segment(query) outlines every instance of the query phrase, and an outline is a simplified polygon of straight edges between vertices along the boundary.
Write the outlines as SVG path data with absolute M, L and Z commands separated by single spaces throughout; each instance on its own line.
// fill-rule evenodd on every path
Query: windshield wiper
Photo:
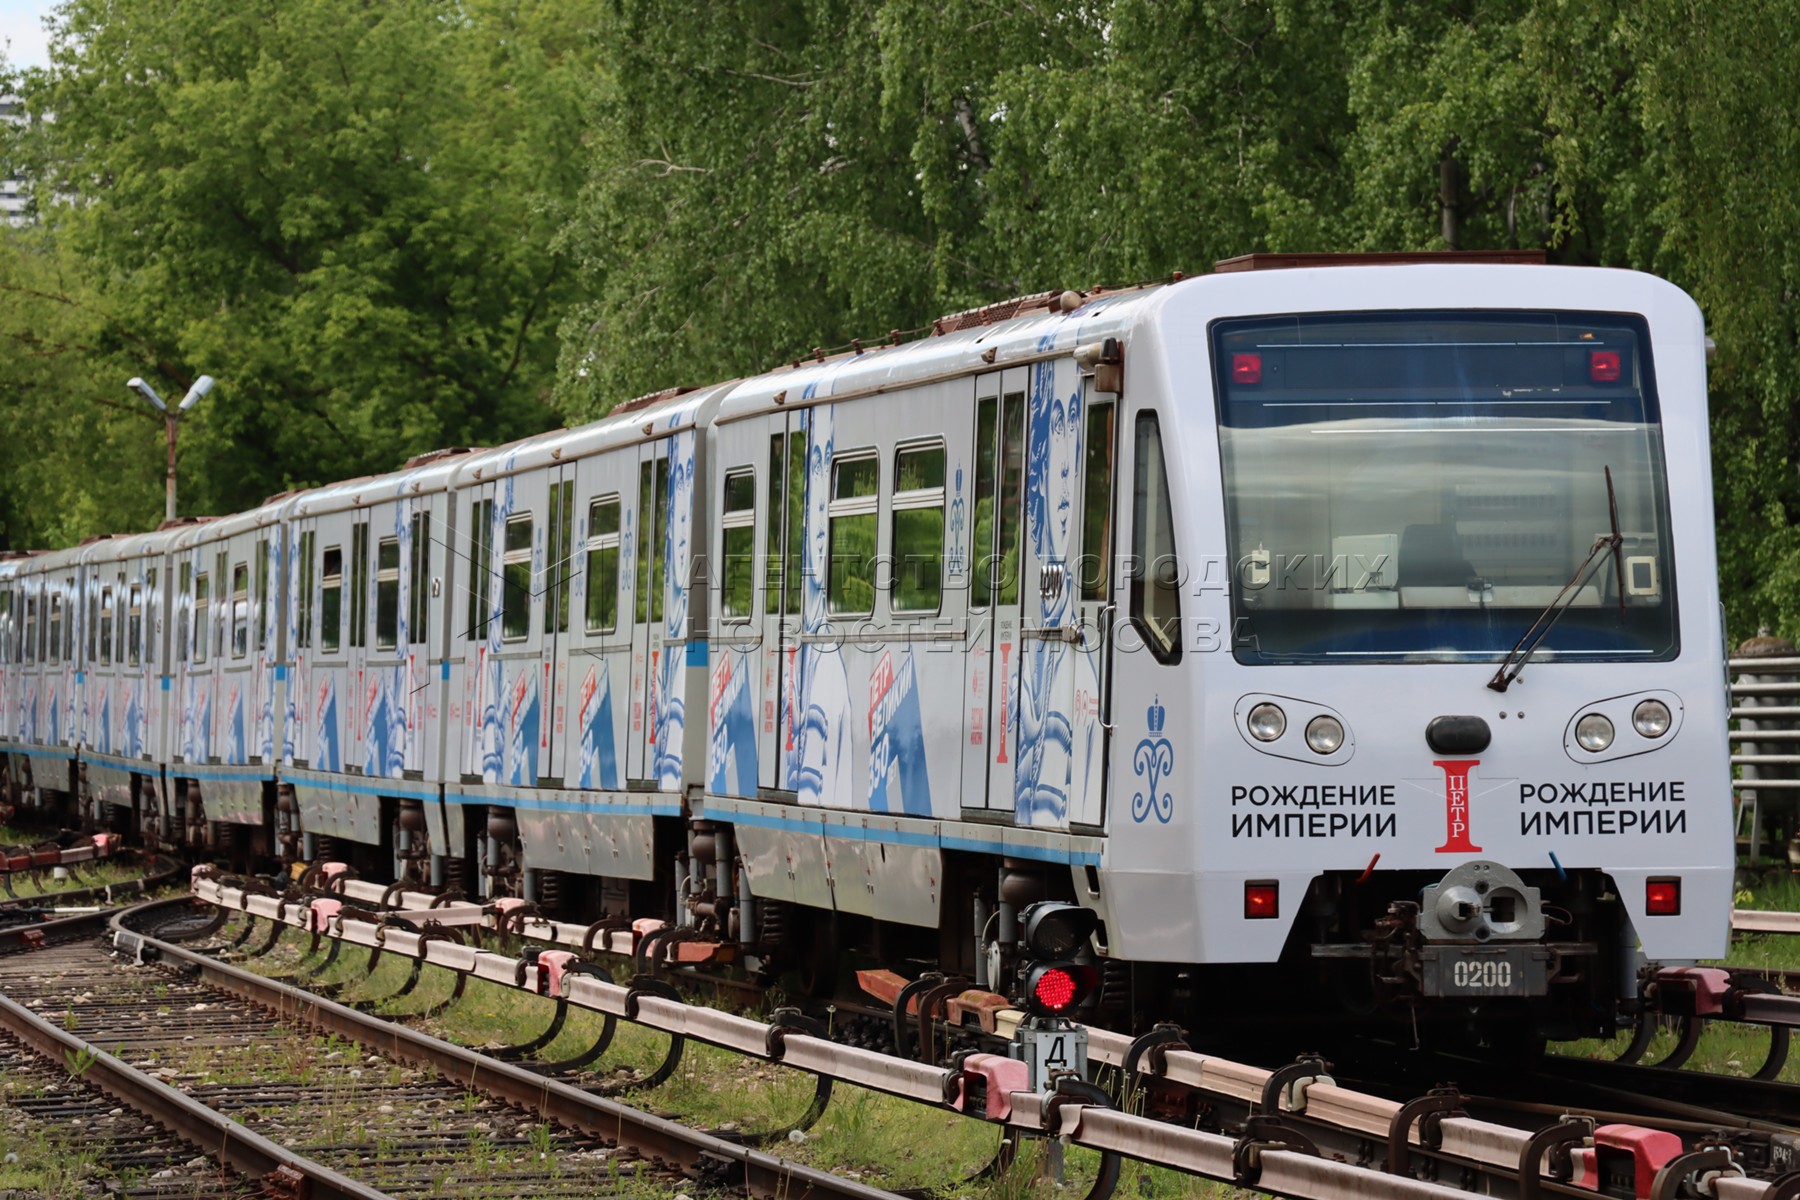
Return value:
M 1624 617 L 1624 589 L 1622 559 L 1619 553 L 1623 540 L 1618 520 L 1616 500 L 1610 466 L 1604 468 L 1609 504 L 1610 533 L 1597 536 L 1587 556 L 1568 581 L 1509 652 L 1487 685 L 1492 690 L 1503 692 L 1517 679 L 1528 661 L 1563 613 L 1572 606 L 1586 582 L 1589 571 L 1603 551 L 1610 551 L 1618 584 L 1618 598 L 1621 621 Z

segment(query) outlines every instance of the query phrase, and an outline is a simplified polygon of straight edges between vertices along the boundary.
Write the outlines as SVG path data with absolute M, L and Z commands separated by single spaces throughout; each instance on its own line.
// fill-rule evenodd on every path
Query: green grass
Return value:
M 1766 1060 L 1771 1036 L 1763 1027 L 1728 1022 L 1710 1022 L 1688 1064 L 1694 1070 L 1751 1076 Z M 1792 935 L 1734 933 L 1727 957 L 1704 964 L 1729 968 L 1800 969 L 1800 937 Z M 1734 906 L 1764 911 L 1800 911 L 1800 876 L 1786 869 L 1769 869 L 1753 873 L 1742 870 Z M 1551 1045 L 1552 1052 L 1584 1057 L 1608 1059 L 1616 1057 L 1630 1041 L 1630 1030 L 1610 1040 L 1591 1039 Z M 1641 1061 L 1654 1064 L 1666 1057 L 1678 1042 L 1678 1030 L 1671 1026 L 1660 1030 Z M 1782 1081 L 1800 1084 L 1800 1055 L 1790 1057 L 1779 1076 Z
M 782 1140 L 768 1147 L 769 1152 L 886 1188 L 930 1187 L 971 1200 L 1019 1200 L 1028 1195 L 1051 1195 L 1039 1181 L 1041 1144 L 1027 1143 L 1013 1169 L 998 1179 L 966 1183 L 992 1161 L 1000 1143 L 998 1126 L 857 1087 L 839 1084 L 823 1116 L 798 1141 Z M 812 1075 L 690 1042 L 673 1077 L 656 1089 L 621 1095 L 622 1102 L 708 1130 L 751 1132 L 782 1128 L 798 1119 L 812 1101 L 815 1085 Z M 421 1028 L 452 1041 L 486 1050 L 531 1041 L 550 1024 L 554 1002 L 472 978 L 460 1003 Z M 610 1048 L 579 1082 L 590 1084 L 647 1076 L 664 1061 L 667 1035 L 620 1021 Z M 1213 1200 L 1260 1195 L 1155 1166 L 1126 1161 L 1120 1188 L 1157 1200 Z M 384 956 L 373 975 L 363 975 L 368 951 L 346 947 L 333 967 L 317 980 L 299 979 L 300 986 L 343 981 L 350 985 L 340 998 L 361 1001 L 390 995 L 405 982 L 411 963 L 394 955 Z M 571 1057 L 592 1046 L 603 1025 L 602 1015 L 572 1007 L 560 1034 L 539 1056 L 547 1061 Z M 450 993 L 450 972 L 428 966 L 413 993 L 379 1007 L 390 1015 L 422 1012 Z M 1098 1168 L 1099 1154 L 1072 1146 L 1066 1150 L 1062 1196 L 1085 1190 Z M 297 932 L 285 935 L 282 946 L 252 968 L 272 972 L 291 971 L 309 939 Z M 650 1181 L 633 1181 L 627 1174 L 619 1180 L 623 1194 L 665 1199 L 674 1193 Z

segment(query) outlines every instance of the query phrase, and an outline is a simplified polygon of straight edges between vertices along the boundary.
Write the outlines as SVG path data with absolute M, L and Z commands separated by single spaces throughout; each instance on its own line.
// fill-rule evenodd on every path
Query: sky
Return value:
M 0 43 L 4 43 L 5 56 L 11 66 L 16 68 L 47 66 L 46 34 L 41 19 L 50 13 L 55 0 L 0 0 Z

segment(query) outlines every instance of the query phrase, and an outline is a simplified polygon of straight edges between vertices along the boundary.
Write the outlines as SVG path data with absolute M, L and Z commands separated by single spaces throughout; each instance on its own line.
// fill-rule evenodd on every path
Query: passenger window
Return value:
M 269 565 L 270 543 L 267 539 L 260 539 L 256 545 L 255 611 L 253 635 L 254 646 L 259 651 L 265 648 L 269 602 Z
M 502 638 L 506 641 L 524 640 L 530 636 L 532 588 L 531 559 L 532 519 L 529 513 L 508 518 L 506 525 L 503 563 Z
M 311 647 L 314 619 L 314 602 L 313 588 L 316 571 L 314 561 L 315 535 L 313 531 L 300 533 L 299 548 L 296 649 L 306 649 Z
M 665 557 L 666 541 L 666 528 L 669 523 L 668 499 L 669 487 L 669 460 L 665 457 L 657 459 L 655 464 L 653 498 L 654 516 L 651 541 L 651 584 L 649 598 L 649 620 L 659 623 L 663 618 L 664 595 L 667 586 Z
M 376 645 L 379 650 L 394 650 L 398 645 L 400 563 L 399 542 L 394 537 L 380 540 L 377 550 L 378 556 L 376 579 Z
M 942 443 L 924 447 L 902 448 L 896 452 L 891 547 L 894 574 L 890 605 L 896 611 L 935 613 L 940 609 L 944 550 L 945 450 Z
M 573 481 L 551 484 L 549 515 L 549 562 L 546 567 L 548 604 L 546 610 L 548 627 L 565 633 L 569 627 L 569 611 L 571 584 L 575 567 L 572 552 L 573 530 Z
M 133 585 L 129 590 L 128 596 L 126 654 L 126 661 L 129 666 L 136 667 L 141 665 L 142 656 L 143 608 L 143 593 L 141 587 Z
M 483 640 L 487 637 L 490 608 L 492 569 L 492 500 L 472 500 L 470 507 L 470 550 L 468 559 L 471 575 L 468 597 L 467 637 L 473 641 Z
M 1132 574 L 1130 582 L 1130 616 L 1154 656 L 1162 663 L 1178 662 L 1181 652 L 1179 621 L 1179 569 L 1172 522 L 1172 508 L 1157 415 L 1151 412 L 1139 413 L 1135 427 L 1136 441 L 1132 541 Z
M 49 662 L 55 664 L 61 662 L 62 633 L 63 619 L 61 594 L 52 594 L 50 599 L 49 616 Z
M 1001 488 L 996 505 L 999 533 L 995 564 L 999 604 L 1016 604 L 1019 600 L 1019 584 L 1022 568 L 1019 550 L 1020 526 L 1024 505 L 1023 490 L 1026 398 L 1024 392 L 1006 393 L 1002 404 L 1000 479 Z
M 721 522 L 723 549 L 723 616 L 727 619 L 745 619 L 752 614 L 754 580 L 755 484 L 753 468 L 746 467 L 729 473 L 725 476 L 723 517 Z
M 12 662 L 13 632 L 12 620 L 13 592 L 8 589 L 0 592 L 0 665 Z
M 585 628 L 588 633 L 613 632 L 617 627 L 621 540 L 620 533 L 620 499 L 616 495 L 591 502 L 588 518 L 588 537 L 586 551 Z
M 777 614 L 781 607 L 783 533 L 785 528 L 783 501 L 785 493 L 785 434 L 776 434 L 770 437 L 769 468 L 766 491 L 768 510 L 765 532 L 764 582 L 765 586 L 765 613 Z
M 415 645 L 428 642 L 429 594 L 429 571 L 431 556 L 431 521 L 429 512 L 416 512 L 411 519 L 412 544 L 409 559 L 409 617 L 408 640 Z
M 26 610 L 25 633 L 26 652 L 24 658 L 27 663 L 34 663 L 38 660 L 37 646 L 39 634 L 37 616 L 37 600 L 35 595 L 27 595 L 25 602 Z
M 156 648 L 157 614 L 159 600 L 158 581 L 158 568 L 152 567 L 147 570 L 143 598 L 146 627 L 149 636 L 145 646 L 144 659 L 146 663 L 153 664 L 157 662 Z
M 832 492 L 828 510 L 829 530 L 827 594 L 827 610 L 833 614 L 861 614 L 873 612 L 874 586 L 874 563 L 877 547 L 879 492 L 879 460 L 871 454 L 855 457 L 837 457 L 832 463 Z
M 320 641 L 322 651 L 337 652 L 341 647 L 343 604 L 342 549 L 337 546 L 329 546 L 323 553 L 321 575 Z
M 192 581 L 192 565 L 184 562 L 179 567 L 179 593 L 176 639 L 175 643 L 179 662 L 184 664 L 189 661 L 191 651 L 189 642 L 191 605 L 184 603 L 188 598 Z M 92 653 L 90 644 L 90 658 Z
M 194 645 L 193 660 L 197 665 L 207 662 L 211 632 L 210 579 L 207 573 L 201 571 L 194 578 Z
M 1083 554 L 1078 569 L 1079 596 L 1082 601 L 1106 601 L 1110 595 L 1110 571 L 1112 551 L 1112 522 L 1111 509 L 1114 445 L 1114 404 L 1090 402 L 1088 407 L 1085 449 L 1082 544 Z
M 248 649 L 250 613 L 249 573 L 247 564 L 240 562 L 232 567 L 230 606 L 230 637 L 232 658 L 244 658 Z
M 224 656 L 226 645 L 226 615 L 222 610 L 220 622 L 215 625 L 217 641 L 212 651 L 216 659 Z M 229 581 L 227 552 L 221 551 L 217 554 L 214 578 L 222 589 Z M 221 595 L 222 600 L 229 598 Z
M 101 654 L 101 664 L 109 666 L 113 664 L 114 593 L 112 587 L 103 589 L 101 601 L 101 628 L 100 632 Z
M 971 556 L 974 566 L 971 603 L 974 608 L 985 608 L 991 603 L 998 572 L 995 551 L 995 522 L 997 489 L 996 454 L 998 398 L 988 395 L 977 400 L 975 461 L 975 498 Z
M 98 640 L 100 613 L 98 592 L 90 586 L 89 595 L 87 629 L 88 635 L 86 661 L 89 666 L 98 664 L 99 660 Z M 29 660 L 29 633 L 27 639 L 27 660 Z M 27 612 L 28 618 L 30 613 L 30 602 L 27 598 Z
M 369 587 L 369 523 L 364 521 L 355 523 L 352 530 L 350 618 L 349 645 L 358 648 L 367 646 Z
M 638 520 L 637 535 L 635 597 L 635 621 L 641 625 L 649 620 L 649 598 L 651 579 L 651 529 L 654 522 L 654 498 L 652 489 L 653 467 L 650 462 L 640 463 Z

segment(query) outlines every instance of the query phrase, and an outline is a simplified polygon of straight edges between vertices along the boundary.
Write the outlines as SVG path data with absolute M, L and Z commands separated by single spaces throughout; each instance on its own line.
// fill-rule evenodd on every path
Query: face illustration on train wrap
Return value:
M 618 762 L 614 734 L 614 713 L 609 663 L 602 659 L 595 665 L 590 665 L 579 689 L 578 727 L 581 731 L 577 785 L 583 788 L 617 789 L 620 785 Z
M 312 768 L 319 771 L 336 772 L 342 769 L 342 762 L 339 727 L 339 710 L 335 678 L 328 672 L 318 688 L 314 721 L 315 735 L 311 760 Z
M 234 680 L 231 684 L 227 702 L 227 718 L 226 741 L 222 761 L 233 764 L 247 763 L 246 742 L 245 698 L 238 682 Z
M 708 764 L 708 787 L 716 793 L 754 798 L 757 794 L 758 758 L 755 718 L 752 708 L 750 674 L 755 665 L 754 652 L 723 645 L 718 648 L 709 683 L 709 727 L 711 731 Z
M 1074 568 L 1069 556 L 1081 445 L 1082 407 L 1078 380 L 1068 384 L 1066 395 L 1059 394 L 1054 363 L 1046 362 L 1034 366 L 1028 408 L 1027 529 L 1037 563 L 1063 566 L 1066 583 L 1048 592 L 1028 585 L 1024 590 L 1027 610 L 1036 602 L 1036 624 L 1044 628 L 1065 626 L 1073 617 Z M 1037 638 L 1025 644 L 1018 686 L 1015 783 L 1015 818 L 1021 825 L 1066 825 L 1075 773 L 1075 729 L 1065 705 L 1074 692 L 1070 673 L 1093 668 L 1061 638 Z
M 665 607 L 664 637 L 654 715 L 655 776 L 662 790 L 678 790 L 682 783 L 685 718 L 682 681 L 687 655 L 671 642 L 687 635 L 688 587 L 695 474 L 696 432 L 690 430 L 673 435 L 670 442 L 667 500 L 668 522 L 664 533 Z
M 144 753 L 147 736 L 147 718 L 144 701 L 146 686 L 141 674 L 135 674 L 123 684 L 126 694 L 126 703 L 120 753 L 136 758 Z
M 854 804 L 849 683 L 843 654 L 837 646 L 808 642 L 801 646 L 795 744 L 789 755 L 787 782 L 802 803 L 848 808 Z M 805 561 L 803 583 L 802 630 L 806 633 L 819 633 L 827 624 L 827 574 L 829 559 L 829 523 L 827 515 L 834 444 L 833 416 L 829 406 L 808 409 L 808 464 L 805 487 Z

